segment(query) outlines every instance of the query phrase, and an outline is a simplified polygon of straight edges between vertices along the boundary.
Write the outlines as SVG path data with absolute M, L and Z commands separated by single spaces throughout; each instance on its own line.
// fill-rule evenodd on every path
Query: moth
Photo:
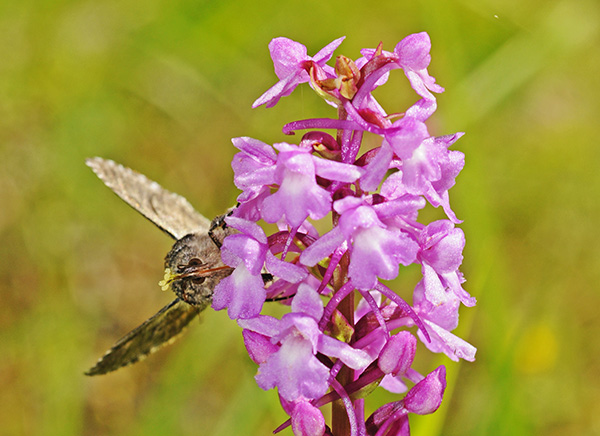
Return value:
M 85 160 L 87 164 L 104 183 L 122 199 L 176 241 L 164 260 L 165 275 L 160 284 L 164 290 L 170 289 L 175 293 L 176 298 L 143 323 L 116 342 L 85 374 L 90 376 L 104 374 L 138 361 L 174 340 L 197 315 L 211 304 L 214 287 L 224 278 L 231 274 L 233 269 L 221 262 L 220 249 L 225 237 L 235 231 L 224 224 L 225 215 L 218 216 L 212 222 L 196 211 L 184 197 L 168 191 L 138 172 L 109 160 L 96 157 Z

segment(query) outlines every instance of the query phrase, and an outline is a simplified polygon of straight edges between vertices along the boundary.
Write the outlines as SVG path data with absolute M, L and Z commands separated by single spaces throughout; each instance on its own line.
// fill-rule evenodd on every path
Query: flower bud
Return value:
M 395 376 L 404 374 L 409 369 L 413 362 L 416 350 L 416 339 L 409 331 L 401 331 L 389 339 L 379 355 L 378 364 L 379 368 L 386 374 L 391 374 Z
M 445 388 L 446 388 L 446 373 L 445 366 L 441 365 L 429 374 L 423 380 L 418 383 L 408 392 L 403 401 L 405 407 L 409 412 L 421 415 L 429 414 L 435 412 L 439 407 L 442 401 Z
M 295 436 L 322 436 L 325 432 L 325 420 L 320 410 L 306 401 L 300 401 L 295 407 L 291 415 L 292 423 L 292 429 Z

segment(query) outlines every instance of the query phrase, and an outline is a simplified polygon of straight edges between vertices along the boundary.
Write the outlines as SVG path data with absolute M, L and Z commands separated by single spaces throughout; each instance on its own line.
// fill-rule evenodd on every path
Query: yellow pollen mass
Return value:
M 166 291 L 170 288 L 170 284 L 176 277 L 176 275 L 172 273 L 172 271 L 170 268 L 166 268 L 165 271 L 163 280 L 159 281 L 159 286 L 161 287 L 162 291 Z

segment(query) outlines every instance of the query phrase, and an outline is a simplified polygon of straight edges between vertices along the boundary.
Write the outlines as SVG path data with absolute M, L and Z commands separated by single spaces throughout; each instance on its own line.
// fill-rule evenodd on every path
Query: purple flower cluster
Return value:
M 252 360 L 259 365 L 256 381 L 265 390 L 277 387 L 282 406 L 291 418 L 279 428 L 291 425 L 295 435 L 338 434 L 336 421 L 327 426 L 319 407 L 334 401 L 342 403 L 349 435 L 409 435 L 408 414 L 432 414 L 440 405 L 446 387 L 444 365 L 424 376 L 412 368 L 418 337 L 430 351 L 445 353 L 451 360 L 474 360 L 475 348 L 450 332 L 457 327 L 459 303 L 472 307 L 476 301 L 461 287 L 464 279 L 460 271 L 465 238 L 449 202 L 448 192 L 464 164 L 464 154 L 448 149 L 463 133 L 435 137 L 430 135 L 425 122 L 437 108 L 434 93 L 444 92 L 427 71 L 430 61 L 430 38 L 425 32 L 404 37 L 390 53 L 381 48 L 363 50 L 356 61 L 338 55 L 334 68 L 326 64 L 344 38 L 336 39 L 311 58 L 303 45 L 283 37 L 272 40 L 269 47 L 279 81 L 252 105 L 271 107 L 302 83 L 308 82 L 314 91 L 337 110 L 337 119 L 306 119 L 284 125 L 285 134 L 308 129 L 298 144 L 278 143 L 272 146 L 248 137 L 232 139 L 238 151 L 232 163 L 236 185 L 241 191 L 238 208 L 225 221 L 238 232 L 225 238 L 221 259 L 235 270 L 216 287 L 212 307 L 225 310 L 242 327 L 245 344 Z M 420 99 L 404 112 L 388 114 L 372 95 L 394 69 L 402 69 Z M 412 305 L 381 281 L 397 278 L 401 264 L 405 266 L 419 264 L 423 275 L 413 291 Z M 364 419 L 364 398 L 378 385 L 394 393 L 408 393 L 398 401 L 384 405 Z M 447 218 L 426 225 L 417 221 L 419 211 L 428 203 L 435 207 L 441 206 Z M 261 314 L 265 301 L 279 301 L 292 309 L 280 319 Z M 360 149 L 365 131 L 382 137 L 381 146 L 365 151 Z M 267 235 L 257 221 L 276 224 L 277 231 Z M 328 230 L 318 232 L 322 220 L 331 223 Z

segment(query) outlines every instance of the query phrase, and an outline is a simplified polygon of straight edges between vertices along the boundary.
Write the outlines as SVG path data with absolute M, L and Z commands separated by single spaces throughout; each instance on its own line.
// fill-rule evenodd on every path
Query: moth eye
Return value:
M 197 258 L 193 258 L 186 264 L 181 264 L 177 265 L 177 269 L 179 273 L 180 273 L 184 272 L 187 268 L 195 266 L 200 266 L 204 264 L 204 263 L 201 259 Z
M 191 282 L 197 285 L 201 284 L 205 281 L 205 277 L 194 277 L 189 280 L 193 281 Z
M 188 266 L 198 266 L 203 264 L 204 263 L 201 259 L 197 258 L 193 258 L 189 261 Z

